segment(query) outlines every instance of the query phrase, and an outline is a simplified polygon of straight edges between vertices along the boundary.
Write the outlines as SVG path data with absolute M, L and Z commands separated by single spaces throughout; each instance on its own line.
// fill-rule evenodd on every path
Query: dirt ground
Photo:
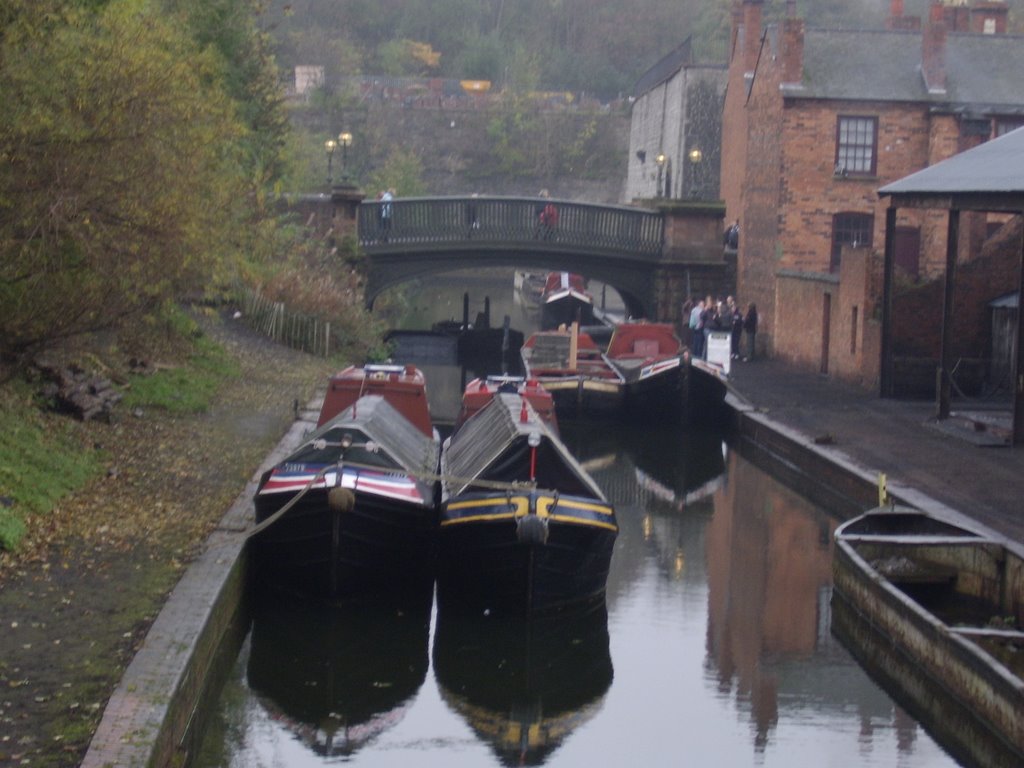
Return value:
M 306 404 L 325 383 L 334 366 L 330 362 L 271 343 L 236 319 L 208 317 L 201 322 L 207 333 L 223 343 L 243 373 L 220 392 L 208 414 L 175 417 L 158 411 L 128 412 L 119 406 L 112 424 L 90 422 L 80 425 L 88 441 L 103 447 L 109 457 L 107 472 L 65 500 L 45 519 L 31 521 L 24 549 L 16 556 L 0 555 L 0 765 L 77 766 L 84 755 L 110 695 L 168 595 L 213 528 L 293 420 L 295 403 Z

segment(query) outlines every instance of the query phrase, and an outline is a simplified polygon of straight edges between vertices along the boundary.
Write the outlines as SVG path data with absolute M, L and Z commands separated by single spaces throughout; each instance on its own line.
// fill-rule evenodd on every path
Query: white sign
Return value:
M 730 373 L 731 355 L 731 333 L 726 331 L 712 331 L 708 336 L 707 341 L 706 362 L 720 366 L 726 375 Z

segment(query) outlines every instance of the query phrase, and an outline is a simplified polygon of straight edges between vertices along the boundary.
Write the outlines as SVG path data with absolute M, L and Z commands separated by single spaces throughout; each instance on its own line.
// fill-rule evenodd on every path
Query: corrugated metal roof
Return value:
M 365 395 L 354 404 L 310 435 L 304 446 L 332 431 L 339 434 L 349 429 L 358 430 L 375 442 L 407 471 L 417 475 L 432 475 L 437 471 L 439 456 L 439 442 L 428 437 L 405 418 L 380 395 Z
M 539 417 L 529 403 L 516 394 L 498 393 L 490 404 L 474 415 L 447 441 L 442 460 L 442 484 L 444 497 L 449 498 L 465 492 L 471 487 L 473 479 L 490 479 L 489 472 L 500 459 L 511 453 L 513 448 L 525 444 L 531 433 L 537 433 L 541 439 L 546 459 L 564 468 L 561 475 L 566 481 L 566 487 L 556 489 L 579 494 L 584 488 L 592 497 L 604 501 L 605 497 L 598 486 L 571 454 L 558 437 Z M 528 413 L 525 421 L 520 417 L 524 406 Z M 505 483 L 511 480 L 502 473 Z M 553 471 L 547 474 L 559 475 Z
M 967 193 L 1024 194 L 1024 128 L 1020 128 L 882 187 L 879 191 L 879 195 Z

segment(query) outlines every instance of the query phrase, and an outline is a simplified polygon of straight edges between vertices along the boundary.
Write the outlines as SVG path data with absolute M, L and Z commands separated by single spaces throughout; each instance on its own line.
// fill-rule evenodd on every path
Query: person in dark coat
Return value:
M 747 355 L 742 359 L 746 361 L 753 360 L 755 352 L 756 338 L 758 323 L 758 315 L 755 303 L 749 303 L 743 321 L 743 330 L 746 335 L 747 345 Z

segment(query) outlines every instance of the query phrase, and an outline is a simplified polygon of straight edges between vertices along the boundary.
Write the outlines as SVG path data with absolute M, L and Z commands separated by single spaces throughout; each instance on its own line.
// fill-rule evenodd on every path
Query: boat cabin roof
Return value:
M 373 394 L 382 396 L 407 420 L 428 437 L 432 437 L 433 426 L 429 411 L 424 374 L 414 365 L 368 364 L 362 367 L 351 366 L 331 376 L 317 423 L 318 428 L 356 402 L 360 397 Z
M 446 443 L 442 466 L 442 487 L 447 498 L 472 490 L 473 480 L 484 480 L 493 483 L 522 484 L 525 488 L 535 480 L 537 487 L 553 489 L 565 494 L 585 496 L 605 500 L 601 490 L 524 397 L 514 393 L 497 393 L 489 404 L 468 420 Z
M 354 445 L 344 453 L 348 459 L 361 464 L 358 451 L 383 451 L 409 473 L 433 475 L 437 471 L 439 452 L 439 441 L 434 433 L 428 437 L 386 399 L 379 395 L 365 395 L 312 433 L 301 447 L 284 461 L 302 461 L 308 463 L 328 463 L 336 460 L 341 453 L 339 445 L 346 434 Z M 333 447 L 333 459 L 330 452 L 323 453 L 319 460 L 313 458 L 309 451 L 317 449 L 319 440 Z M 375 464 L 381 463 L 376 461 L 366 461 Z
M 616 326 L 607 349 L 607 355 L 611 358 L 624 358 L 629 357 L 646 358 L 678 355 L 683 353 L 683 345 L 671 324 L 667 323 L 631 322 Z
M 461 409 L 455 423 L 453 431 L 457 431 L 466 421 L 489 403 L 498 392 L 518 393 L 526 398 L 539 416 L 557 432 L 557 419 L 552 395 L 535 379 L 528 379 L 522 376 L 490 375 L 485 378 L 477 378 L 467 384 L 463 393 Z

